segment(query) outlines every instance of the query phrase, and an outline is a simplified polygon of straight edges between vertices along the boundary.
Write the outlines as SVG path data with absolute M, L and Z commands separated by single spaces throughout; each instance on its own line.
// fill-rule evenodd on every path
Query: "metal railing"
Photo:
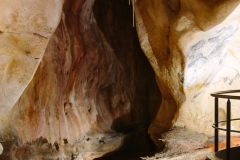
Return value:
M 240 100 L 240 96 L 231 95 L 227 95 L 227 94 L 234 93 L 240 93 L 240 90 L 229 90 L 227 91 L 222 91 L 211 94 L 211 96 L 215 97 L 215 122 L 212 126 L 214 129 L 215 127 L 215 136 L 214 151 L 217 152 L 218 152 L 219 148 L 218 147 L 219 132 L 217 131 L 221 130 L 226 131 L 226 159 L 229 160 L 231 159 L 231 153 L 230 142 L 231 132 L 233 132 L 240 133 L 240 131 L 236 130 L 231 130 L 231 121 L 240 120 L 240 118 L 235 119 L 231 119 L 231 103 L 230 99 Z M 227 101 L 226 110 L 226 121 L 218 121 L 219 117 L 218 113 L 219 107 L 219 102 L 218 100 L 219 98 L 228 99 Z M 220 128 L 218 124 L 225 122 L 226 122 L 226 128 Z

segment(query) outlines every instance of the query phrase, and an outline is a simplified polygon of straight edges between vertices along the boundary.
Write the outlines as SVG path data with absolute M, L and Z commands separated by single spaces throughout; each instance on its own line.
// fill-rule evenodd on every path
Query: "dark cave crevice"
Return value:
M 125 143 L 122 148 L 97 159 L 105 159 L 103 160 L 112 159 L 139 159 L 140 156 L 145 156 L 149 155 L 155 151 L 156 147 L 148 134 L 148 128 L 150 124 L 154 119 L 161 103 L 161 94 L 156 83 L 153 69 L 151 67 L 140 46 L 135 27 L 133 27 L 132 6 L 129 6 L 129 1 L 127 0 L 118 1 L 112 0 L 95 0 L 93 12 L 98 25 L 107 41 L 113 50 L 122 66 L 127 77 L 126 83 L 132 84 L 133 92 L 133 96 L 131 104 L 131 111 L 127 114 L 116 119 L 111 128 L 117 132 L 126 134 Z

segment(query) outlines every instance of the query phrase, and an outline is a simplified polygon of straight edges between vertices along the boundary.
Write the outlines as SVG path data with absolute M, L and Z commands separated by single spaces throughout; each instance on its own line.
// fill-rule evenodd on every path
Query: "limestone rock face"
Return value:
M 1 155 L 3 151 L 3 147 L 1 143 L 0 145 L 0 153 Z
M 3 149 L 3 155 L 18 159 L 42 158 L 45 150 L 49 159 L 65 158 L 72 159 L 93 159 L 107 153 L 118 149 L 123 146 L 131 148 L 139 147 L 148 145 L 147 130 L 159 148 L 164 144 L 159 139 L 161 134 L 169 129 L 172 125 L 185 127 L 190 130 L 211 135 L 213 131 L 211 127 L 213 116 L 213 100 L 210 96 L 211 92 L 228 89 L 234 89 L 238 87 L 240 71 L 239 54 L 240 32 L 239 28 L 240 16 L 239 0 L 210 0 L 133 0 L 136 28 L 133 27 L 132 6 L 128 5 L 129 0 L 56 0 L 46 1 L 24 0 L 14 1 L 1 0 L 0 5 L 0 89 L 0 141 L 17 141 L 10 144 L 11 154 L 4 154 L 7 149 Z M 225 102 L 220 100 L 220 119 L 225 120 Z M 232 117 L 236 117 L 240 110 L 237 105 L 234 101 Z M 236 122 L 232 126 L 238 130 L 240 125 Z
M 197 157 L 192 157 L 186 158 L 185 159 L 204 159 L 206 158 L 206 154 L 207 153 L 198 155 L 196 154 L 196 150 L 200 151 L 200 149 L 202 153 L 207 152 L 209 152 L 205 147 L 208 143 L 208 137 L 203 133 L 194 132 L 182 127 L 172 127 L 169 131 L 162 134 L 161 139 L 165 145 L 165 147 L 163 151 L 154 155 L 155 156 L 148 159 L 174 159 L 173 157 L 177 155 L 189 154 Z M 179 158 L 180 159 L 184 159 L 184 158 Z M 175 159 L 179 159 L 178 158 L 175 158 Z
M 149 132 L 157 144 L 159 142 L 156 135 L 167 130 L 173 124 L 177 126 L 184 126 L 194 131 L 205 133 L 211 135 L 213 131 L 211 127 L 214 115 L 213 110 L 214 101 L 210 94 L 215 91 L 230 89 L 238 89 L 239 80 L 239 42 L 239 20 L 240 12 L 239 1 L 197 1 L 193 0 L 185 1 L 152 1 L 138 0 L 135 5 L 136 25 L 141 46 L 155 71 L 157 82 L 162 94 L 162 103 L 160 109 L 156 118 L 149 128 Z M 223 119 L 225 116 L 225 104 L 222 100 L 222 115 Z M 234 110 L 239 111 L 235 103 L 233 106 Z M 233 123 L 235 128 L 239 128 L 237 123 Z M 237 117 L 234 112 L 231 117 Z
M 1 90 L 0 95 L 0 114 L 1 116 L 11 109 L 18 99 L 32 78 L 41 60 L 47 46 L 48 42 L 56 28 L 60 20 L 63 1 L 61 0 L 54 0 L 50 2 L 46 0 L 42 1 L 20 0 L 22 1 L 10 0 L 2 0 L 0 3 L 0 41 L 1 45 L 0 50 L 0 60 L 1 58 L 0 67 L 0 86 Z
M 47 154 L 49 158 L 72 158 L 71 155 L 79 155 L 78 159 L 92 159 L 119 148 L 123 145 L 123 141 L 125 137 L 131 143 L 142 144 L 147 145 L 147 129 L 150 123 L 155 117 L 161 102 L 161 95 L 155 81 L 154 73 L 144 54 L 141 50 L 135 28 L 132 27 L 132 16 L 126 19 L 121 13 L 124 8 L 126 16 L 132 14 L 132 7 L 128 5 L 128 1 L 102 0 L 95 1 L 91 0 L 82 1 L 68 0 L 63 4 L 63 13 L 55 11 L 54 14 L 58 14 L 61 20 L 53 35 L 48 34 L 42 31 L 36 32 L 37 38 L 43 38 L 48 44 L 43 57 L 39 58 L 36 66 L 39 65 L 35 74 L 32 72 L 31 77 L 24 76 L 20 70 L 18 75 L 28 79 L 28 85 L 25 90 L 21 92 L 21 96 L 16 98 L 17 101 L 10 110 L 0 117 L 0 135 L 10 135 L 17 139 L 21 146 L 11 145 L 13 149 L 11 155 L 18 159 L 41 158 L 42 155 L 37 152 L 43 152 L 45 147 L 46 154 L 53 151 L 52 155 Z M 29 44 L 33 43 L 33 40 L 25 39 Z M 46 22 L 40 23 L 46 27 Z M 28 154 L 32 150 L 36 151 L 34 153 Z M 44 139 L 39 142 L 39 137 Z M 47 38 L 51 37 L 49 43 Z M 57 144 L 59 148 L 52 145 Z M 9 72 L 5 74 L 9 77 Z M 26 62 L 24 58 L 21 61 Z M 35 146 L 41 146 L 39 149 Z M 141 143 L 138 139 L 142 139 Z

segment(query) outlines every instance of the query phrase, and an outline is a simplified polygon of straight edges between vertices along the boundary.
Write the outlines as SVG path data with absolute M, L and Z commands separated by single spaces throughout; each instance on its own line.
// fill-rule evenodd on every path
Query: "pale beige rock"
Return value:
M 117 134 L 114 130 L 114 122 L 120 117 L 130 112 L 132 100 L 130 96 L 134 90 L 132 83 L 128 83 L 125 79 L 129 78 L 122 65 L 118 60 L 113 50 L 104 37 L 96 22 L 92 11 L 94 0 L 89 0 L 77 5 L 73 2 L 69 1 L 70 5 L 78 9 L 85 8 L 73 15 L 68 10 L 62 14 L 62 20 L 48 44 L 45 54 L 32 80 L 28 85 L 15 105 L 9 112 L 0 118 L 1 122 L 5 121 L 0 127 L 0 134 L 14 134 L 22 143 L 33 142 L 40 137 L 46 138 L 50 144 L 58 143 L 62 146 L 64 140 L 74 148 L 67 148 L 72 152 L 79 154 L 79 159 L 93 159 L 120 148 L 123 144 L 125 135 Z M 65 147 L 58 147 L 63 157 L 69 157 L 69 154 L 65 155 Z M 69 6 L 72 12 L 76 11 Z M 77 18 L 79 23 L 75 23 Z M 60 152 L 57 156 L 61 157 Z
M 191 129 L 209 134 L 214 133 L 211 125 L 213 122 L 214 112 L 214 98 L 210 97 L 210 93 L 221 90 L 238 89 L 240 60 L 237 56 L 239 50 L 237 46 L 240 42 L 237 38 L 240 31 L 238 30 L 240 21 L 239 16 L 240 7 L 238 7 L 221 23 L 210 29 L 204 32 L 200 30 L 191 31 L 182 35 L 179 39 L 179 45 L 186 59 L 184 78 L 184 92 L 186 96 L 186 100 L 179 109 L 179 116 L 177 120 L 177 123 L 185 125 Z M 226 101 L 221 99 L 220 106 L 225 111 Z M 237 117 L 233 114 L 238 110 L 233 102 L 233 113 L 232 117 Z M 219 117 L 224 118 L 223 112 L 221 112 Z M 191 41 L 189 41 L 189 37 L 191 37 Z M 231 52 L 234 48 L 235 52 Z M 234 127 L 238 127 L 235 124 Z
M 42 37 L 46 37 L 50 38 L 55 29 L 59 23 L 59 22 L 61 15 L 62 10 L 63 0 L 54 0 L 50 1 L 46 0 L 39 1 L 33 0 L 1 0 L 0 5 L 0 12 L 1 10 L 0 19 L 0 31 L 4 33 L 8 33 L 23 34 L 23 33 Z
M 75 2 L 71 1 L 65 2 L 71 5 L 62 17 L 63 21 L 51 42 L 46 59 L 42 62 L 38 72 L 32 80 L 34 74 L 41 60 L 47 44 L 59 21 L 61 15 L 62 1 L 32 1 L 28 0 L 14 1 L 5 1 L 0 1 L 0 75 L 0 89 L 0 112 L 1 118 L 0 133 L 6 134 L 12 133 L 24 142 L 33 141 L 40 137 L 44 137 L 52 143 L 66 139 L 72 144 L 78 139 L 80 145 L 72 147 L 70 151 L 80 153 L 79 159 L 92 159 L 121 147 L 124 136 L 118 135 L 112 138 L 107 137 L 109 141 L 104 146 L 97 136 L 104 137 L 108 132 L 111 136 L 116 134 L 112 129 L 112 125 L 117 118 L 130 112 L 135 92 L 130 91 L 133 81 L 125 86 L 125 69 L 122 64 L 118 63 L 111 47 L 100 31 L 92 14 L 93 0 Z M 155 0 L 137 0 L 135 6 L 136 24 L 141 46 L 149 60 L 155 72 L 158 85 L 162 93 L 162 102 L 161 107 L 155 120 L 150 127 L 149 132 L 157 144 L 159 135 L 170 128 L 173 124 L 177 126 L 184 126 L 189 129 L 211 135 L 213 131 L 211 127 L 213 119 L 213 99 L 208 95 L 213 91 L 238 88 L 240 67 L 238 53 L 240 44 L 239 33 L 239 9 L 237 0 L 227 1 L 217 1 L 183 0 L 179 1 Z M 232 117 L 237 117 L 238 110 L 237 103 L 233 103 L 233 110 Z M 225 110 L 224 105 L 221 101 L 221 118 L 224 119 Z M 239 128 L 239 124 L 234 122 L 232 127 Z M 128 79 L 133 72 L 128 72 Z M 91 139 L 85 139 L 86 134 Z M 14 106 L 13 110 L 7 111 Z
M 1 143 L 0 144 L 0 153 L 1 155 L 3 151 L 3 147 Z
M 49 1 L 45 0 L 43 1 L 21 0 L 22 1 L 14 0 L 2 0 L 0 3 L 0 41 L 1 45 L 0 50 L 0 71 L 1 75 L 0 80 L 0 115 L 2 115 L 8 111 L 16 102 L 24 90 L 31 80 L 41 60 L 46 48 L 49 39 L 53 33 L 58 24 L 60 20 L 62 10 L 63 0 L 57 0 Z
M 136 26 L 141 46 L 155 71 L 157 81 L 162 94 L 162 103 L 156 119 L 151 125 L 149 129 L 152 138 L 158 143 L 156 139 L 159 134 L 167 130 L 173 124 L 177 126 L 184 126 L 194 131 L 205 133 L 211 135 L 213 132 L 212 126 L 214 113 L 213 112 L 213 99 L 209 94 L 215 91 L 238 88 L 240 68 L 239 49 L 239 18 L 240 12 L 239 1 L 222 1 L 218 2 L 202 1 L 180 1 L 181 5 L 177 2 L 166 3 L 164 0 L 160 1 L 148 1 L 140 0 L 135 4 Z M 234 103 L 232 117 L 236 117 L 236 114 L 239 110 Z M 225 103 L 220 102 L 224 111 L 225 109 Z M 238 128 L 239 124 L 234 122 L 234 127 Z

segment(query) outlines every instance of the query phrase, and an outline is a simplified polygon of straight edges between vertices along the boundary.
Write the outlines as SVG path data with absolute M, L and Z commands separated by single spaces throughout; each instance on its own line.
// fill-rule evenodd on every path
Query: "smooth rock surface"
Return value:
M 1 155 L 4 149 L 1 143 L 0 144 L 0 153 Z
M 11 109 L 18 99 L 26 87 L 32 79 L 35 72 L 41 60 L 47 46 L 48 42 L 55 30 L 58 25 L 60 20 L 63 2 L 62 0 L 54 0 L 50 2 L 46 0 L 40 2 L 40 1 L 23 0 L 19 1 L 15 0 L 2 0 L 0 3 L 0 41 L 1 45 L 0 50 L 0 75 L 1 73 L 0 82 L 0 114 L 1 116 Z
M 240 11 L 239 1 L 191 1 L 193 0 L 169 2 L 163 0 L 159 1 L 148 1 L 140 0 L 135 3 L 136 26 L 141 46 L 150 63 L 154 69 L 159 88 L 162 94 L 162 102 L 156 118 L 150 126 L 149 131 L 156 144 L 160 147 L 162 145 L 157 140 L 160 133 L 167 131 L 173 125 L 185 127 L 195 131 L 207 134 L 212 136 L 213 132 L 212 126 L 214 113 L 214 98 L 210 97 L 210 93 L 217 91 L 232 89 L 238 89 L 240 68 L 238 55 L 239 51 L 239 19 Z M 224 120 L 225 114 L 225 102 L 220 100 L 221 116 Z M 238 113 L 237 103 L 232 102 L 233 108 L 232 117 L 237 117 L 236 113 Z M 233 127 L 239 129 L 239 123 L 234 121 Z

